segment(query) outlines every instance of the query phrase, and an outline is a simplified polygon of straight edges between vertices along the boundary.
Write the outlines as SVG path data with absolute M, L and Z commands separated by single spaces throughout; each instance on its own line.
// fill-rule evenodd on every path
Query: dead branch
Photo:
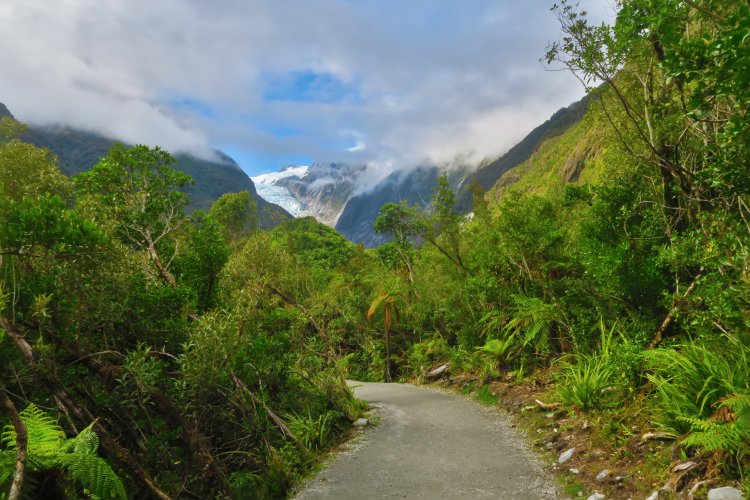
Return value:
M 676 304 L 674 302 L 671 308 L 661 325 L 649 346 L 650 350 L 656 347 L 663 341 L 663 336 L 667 329 L 673 321 L 677 310 Z M 701 267 L 698 273 L 691 283 L 690 285 L 681 298 L 684 299 L 688 297 L 695 289 L 700 278 L 702 278 L 705 268 Z
M 305 445 L 296 437 L 281 418 L 277 415 L 260 399 L 254 394 L 250 390 L 236 375 L 234 372 L 231 372 L 232 379 L 236 386 L 245 394 L 249 396 L 254 403 L 260 405 L 264 410 L 268 416 L 282 433 L 283 435 L 291 440 L 305 452 L 309 451 Z

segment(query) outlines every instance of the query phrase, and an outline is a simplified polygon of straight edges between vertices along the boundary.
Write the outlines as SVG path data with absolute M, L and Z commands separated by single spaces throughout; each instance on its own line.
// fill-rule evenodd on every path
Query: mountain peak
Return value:
M 13 116 L 6 106 L 2 103 L 0 101 L 0 118 L 7 116 L 13 118 Z

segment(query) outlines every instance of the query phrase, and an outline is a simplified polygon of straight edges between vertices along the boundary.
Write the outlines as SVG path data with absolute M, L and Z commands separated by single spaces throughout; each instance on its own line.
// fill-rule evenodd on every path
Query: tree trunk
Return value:
M 8 500 L 17 500 L 20 496 L 24 476 L 27 453 L 28 435 L 26 427 L 22 421 L 15 406 L 5 390 L 4 386 L 0 383 L 0 401 L 8 414 L 11 420 L 12 425 L 16 434 L 16 465 L 12 483 L 8 498 Z
M 385 365 L 386 369 L 385 377 L 387 383 L 392 381 L 391 369 L 390 346 L 391 335 L 390 334 L 390 322 L 391 318 L 390 307 L 386 302 L 384 311 L 385 319 L 385 335 L 386 357 L 386 361 Z
M 153 244 L 149 243 L 147 249 L 149 257 L 152 262 L 156 268 L 162 278 L 174 289 L 176 289 L 177 285 L 175 277 L 166 269 L 162 263 L 160 258 Z

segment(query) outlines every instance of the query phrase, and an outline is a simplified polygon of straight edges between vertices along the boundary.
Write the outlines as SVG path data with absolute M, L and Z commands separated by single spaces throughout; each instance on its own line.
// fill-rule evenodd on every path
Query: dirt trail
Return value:
M 483 498 L 504 499 L 551 499 L 559 498 L 554 484 L 527 448 L 523 439 L 505 418 L 496 411 L 482 406 L 461 396 L 433 389 L 402 384 L 354 383 L 355 394 L 377 408 L 378 424 L 354 440 L 343 453 L 296 496 L 299 500 L 322 499 L 369 499 L 392 498 L 469 499 Z

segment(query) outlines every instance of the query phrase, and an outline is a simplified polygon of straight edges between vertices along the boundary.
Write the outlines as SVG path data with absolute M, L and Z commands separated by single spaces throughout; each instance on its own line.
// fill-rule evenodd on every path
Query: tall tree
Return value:
M 258 228 L 258 217 L 256 204 L 247 190 L 235 193 L 226 193 L 213 203 L 208 214 L 221 224 L 225 229 L 225 233 L 229 241 L 235 243 L 250 232 Z
M 189 220 L 182 211 L 188 202 L 188 196 L 182 191 L 193 182 L 190 176 L 172 168 L 176 161 L 169 153 L 158 147 L 151 148 L 143 145 L 127 148 L 117 143 L 108 154 L 91 169 L 75 178 L 75 184 L 80 194 L 96 202 L 95 215 L 106 223 L 113 224 L 116 235 L 125 243 L 145 252 L 160 277 L 175 289 L 177 285 L 174 276 L 169 269 L 170 263 L 177 252 L 176 234 Z M 162 248 L 172 254 L 166 260 L 160 255 Z

